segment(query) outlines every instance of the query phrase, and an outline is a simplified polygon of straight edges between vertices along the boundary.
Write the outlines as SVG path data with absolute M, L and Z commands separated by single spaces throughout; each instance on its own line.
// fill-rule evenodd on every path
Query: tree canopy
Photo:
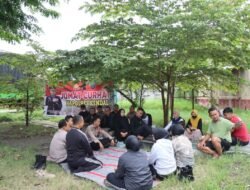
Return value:
M 119 1 L 103 0 L 85 4 L 82 8 L 93 14 L 103 14 L 101 22 L 92 24 L 83 29 L 76 35 L 75 39 L 88 39 L 95 44 L 89 47 L 103 55 L 90 66 L 94 70 L 95 76 L 108 76 L 112 80 L 117 81 L 117 75 L 120 80 L 129 82 L 138 81 L 142 81 L 147 84 L 152 86 L 162 92 L 163 110 L 167 110 L 163 117 L 168 118 L 168 112 L 169 108 L 173 109 L 173 99 L 171 103 L 171 97 L 174 96 L 175 86 L 186 89 L 211 89 L 222 88 L 228 90 L 237 90 L 236 78 L 231 71 L 234 68 L 238 69 L 240 68 L 249 69 L 249 64 L 250 20 L 249 16 L 250 6 L 246 0 L 235 1 L 221 0 L 211 0 L 201 1 L 197 0 L 181 1 L 166 1 L 160 0 L 152 1 L 138 0 Z M 85 73 L 87 67 L 82 67 L 81 71 L 76 67 L 80 73 Z M 165 100 L 166 93 L 168 98 Z
M 14 0 L 16 1 L 10 0 L 0 0 L 0 39 L 10 42 L 19 42 L 24 39 L 30 39 L 31 34 L 37 34 L 43 30 L 37 25 L 37 18 L 32 14 L 36 13 L 40 13 L 42 16 L 55 18 L 59 16 L 59 13 L 48 7 L 56 5 L 60 1 L 56 0 Z

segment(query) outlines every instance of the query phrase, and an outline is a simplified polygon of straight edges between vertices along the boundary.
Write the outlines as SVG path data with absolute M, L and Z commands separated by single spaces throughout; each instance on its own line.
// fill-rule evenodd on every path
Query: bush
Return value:
M 5 116 L 0 116 L 0 122 L 12 122 L 13 121 L 10 117 L 3 115 Z

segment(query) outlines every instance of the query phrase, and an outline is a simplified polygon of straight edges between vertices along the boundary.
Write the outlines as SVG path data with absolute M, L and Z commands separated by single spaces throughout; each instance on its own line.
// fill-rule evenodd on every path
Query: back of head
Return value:
M 228 113 L 233 113 L 233 109 L 231 107 L 227 107 L 223 110 L 223 114 Z
M 141 144 L 139 140 L 138 140 L 136 136 L 132 135 L 130 135 L 130 137 L 129 135 L 125 141 L 126 147 L 128 150 L 132 150 L 132 151 L 136 152 L 140 150 Z
M 66 122 L 70 121 L 68 120 L 72 118 L 73 120 L 73 116 L 72 115 L 68 115 L 66 116 L 65 117 L 65 121 L 68 121 Z
M 81 110 L 85 110 L 86 108 L 86 106 L 87 105 L 83 104 L 80 106 Z
M 168 139 L 170 136 L 168 132 L 166 130 L 162 129 L 157 129 L 157 131 L 155 131 L 154 136 L 155 140 L 164 139 Z
M 83 117 L 79 115 L 77 115 L 73 117 L 73 125 L 76 125 L 80 123 L 81 121 L 82 119 L 83 121 Z
M 172 127 L 172 135 L 174 136 L 178 136 L 183 135 L 185 131 L 182 125 L 178 124 L 173 124 L 175 125 L 172 125 L 171 129 Z
M 66 126 L 67 124 L 65 119 L 63 119 L 59 121 L 58 124 L 58 128 L 60 129 Z

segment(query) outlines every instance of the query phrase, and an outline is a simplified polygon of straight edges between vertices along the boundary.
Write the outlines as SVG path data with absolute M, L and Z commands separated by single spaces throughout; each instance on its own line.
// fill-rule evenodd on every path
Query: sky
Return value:
M 53 8 L 60 13 L 60 17 L 57 19 L 46 18 L 39 15 L 35 15 L 38 20 L 38 25 L 42 28 L 43 32 L 38 36 L 34 36 L 31 38 L 40 43 L 43 48 L 50 51 L 54 51 L 59 49 L 68 50 L 72 50 L 77 49 L 88 44 L 88 41 L 79 41 L 71 42 L 71 40 L 74 36 L 81 28 L 86 26 L 94 22 L 97 22 L 101 19 L 97 16 L 92 16 L 89 14 L 84 12 L 84 10 L 79 10 L 79 7 L 87 0 L 70 0 L 72 1 L 61 0 L 59 5 Z M 27 52 L 32 51 L 32 48 L 28 46 L 26 42 L 11 44 L 7 42 L 0 40 L 0 51 L 4 51 L 16 53 L 20 53 L 22 54 Z

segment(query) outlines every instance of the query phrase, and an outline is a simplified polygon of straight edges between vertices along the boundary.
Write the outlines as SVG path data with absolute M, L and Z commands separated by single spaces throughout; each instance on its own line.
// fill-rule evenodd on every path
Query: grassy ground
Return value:
M 157 125 L 162 127 L 163 123 L 163 114 L 162 110 L 161 101 L 159 100 L 155 100 L 151 99 L 146 101 L 143 107 L 144 107 L 145 111 L 151 114 L 153 119 L 153 123 Z M 175 109 L 176 109 L 181 112 L 180 113 L 180 114 L 186 121 L 187 122 L 190 116 L 191 110 L 192 110 L 192 106 L 191 102 L 183 99 L 177 99 L 175 102 Z M 210 120 L 209 116 L 208 118 L 207 108 L 200 106 L 196 104 L 194 109 L 198 110 L 199 115 L 202 117 L 203 121 L 203 127 L 204 131 L 206 131 L 208 123 Z M 245 110 L 235 109 L 234 112 L 239 116 L 240 116 L 243 121 L 247 124 L 248 124 L 248 128 L 250 129 L 250 119 L 249 114 L 250 116 L 250 112 L 249 110 Z M 118 103 L 121 108 L 125 108 L 127 112 L 129 109 L 130 104 L 126 101 L 122 101 Z
M 30 169 L 31 165 L 34 161 L 34 151 L 30 148 L 22 150 L 0 144 L 0 172 L 1 170 L 0 179 L 0 190 L 15 190 L 19 189 L 32 190 L 72 190 L 85 189 L 87 190 L 102 189 L 92 182 L 81 180 L 66 174 L 55 164 L 48 164 L 47 171 L 55 174 L 57 176 L 52 179 L 40 179 L 34 176 L 34 171 Z M 219 190 L 223 189 L 228 190 L 248 190 L 250 183 L 250 175 L 249 171 L 250 167 L 250 160 L 248 156 L 242 155 L 226 155 L 217 160 L 215 160 L 208 157 L 200 157 L 196 159 L 196 165 L 194 169 L 195 181 L 191 183 L 180 182 L 174 177 L 167 179 L 154 189 L 159 190 L 163 190 L 167 189 L 178 190 L 190 190 L 194 189 L 201 190 L 199 189 L 208 190 Z
M 65 190 L 69 189 L 76 190 L 80 189 L 93 190 L 102 189 L 94 183 L 84 180 L 80 180 L 70 175 L 65 174 L 56 164 L 49 163 L 47 167 L 48 172 L 50 172 L 56 175 L 56 177 L 52 179 L 40 179 L 34 176 L 34 172 L 31 167 L 34 162 L 34 155 L 43 151 L 47 152 L 48 146 L 55 129 L 45 128 L 41 126 L 33 125 L 28 128 L 25 128 L 22 123 L 23 113 L 13 114 L 2 114 L 1 112 L 0 117 L 10 118 L 13 122 L 4 122 L 0 123 L 0 189 L 3 190 L 30 190 L 28 189 L 37 190 Z M 249 155 L 232 154 L 223 156 L 219 159 L 212 159 L 206 156 L 202 156 L 196 157 L 196 162 L 194 170 L 195 180 L 194 182 L 190 183 L 179 182 L 175 177 L 171 177 L 163 182 L 154 189 L 159 190 L 171 189 L 176 190 L 201 190 L 219 190 L 223 189 L 228 190 L 245 190 L 250 189 L 250 162 Z M 154 122 L 161 127 L 162 118 L 161 120 L 162 115 L 160 101 L 156 100 L 150 100 L 145 103 L 145 110 L 153 115 Z M 176 107 L 181 111 L 181 115 L 186 119 L 189 117 L 191 106 L 190 102 L 183 100 L 176 101 Z M 196 106 L 202 117 L 206 124 L 209 120 L 206 109 L 198 106 Z M 236 114 L 237 112 L 247 124 L 250 122 L 248 117 L 249 111 L 244 111 L 236 110 Z M 40 115 L 43 113 L 41 111 L 36 113 L 35 119 L 42 119 L 58 121 L 58 118 L 48 118 Z M 128 109 L 129 105 L 127 102 L 119 102 L 120 107 Z

